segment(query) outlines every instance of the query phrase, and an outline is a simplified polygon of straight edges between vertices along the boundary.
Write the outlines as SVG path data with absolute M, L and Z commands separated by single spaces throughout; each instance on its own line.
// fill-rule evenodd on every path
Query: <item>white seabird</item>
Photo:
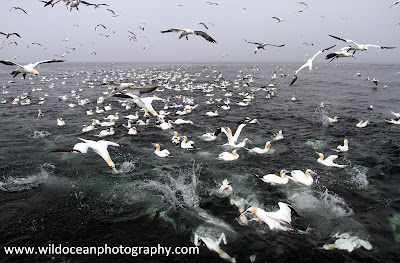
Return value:
M 0 63 L 7 65 L 11 65 L 18 66 L 18 68 L 10 73 L 12 74 L 14 79 L 18 74 L 22 73 L 25 80 L 25 78 L 27 73 L 33 74 L 35 75 L 39 75 L 39 72 L 35 69 L 34 69 L 37 65 L 47 63 L 64 62 L 64 60 L 57 60 L 55 59 L 51 60 L 45 60 L 34 63 L 32 63 L 25 65 L 20 65 L 11 61 L 7 60 L 0 60 Z

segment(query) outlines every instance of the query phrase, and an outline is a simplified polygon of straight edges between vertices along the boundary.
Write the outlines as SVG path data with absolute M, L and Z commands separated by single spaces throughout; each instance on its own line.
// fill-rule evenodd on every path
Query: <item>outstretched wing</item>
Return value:
M 13 65 L 18 66 L 22 67 L 22 66 L 18 64 L 8 60 L 0 60 L 0 64 L 1 63 L 6 65 L 15 66 Z
M 253 42 L 247 41 L 245 38 L 244 41 L 251 44 L 261 45 L 264 43 Z
M 293 79 L 292 80 L 290 84 L 290 86 L 294 84 L 296 82 L 297 78 L 298 78 L 296 74 L 295 74 Z
M 217 41 L 215 40 L 205 32 L 203 31 L 194 31 L 194 34 L 197 35 L 201 36 L 207 40 L 208 41 L 213 43 L 217 43 Z
M 325 160 L 333 162 L 334 160 L 338 158 L 338 155 L 330 155 L 330 156 L 325 159 Z
M 34 63 L 31 64 L 32 67 L 35 67 L 40 64 L 48 63 L 63 62 L 66 60 L 61 60 L 53 59 L 51 60 L 47 60 L 41 61 Z
M 333 45 L 333 46 L 326 48 L 322 50 L 321 50 L 314 55 L 311 60 L 314 60 L 316 56 L 323 52 L 331 49 L 337 45 Z
M 381 46 L 370 44 L 366 44 L 365 46 L 375 47 L 383 49 L 393 49 L 397 47 L 387 47 Z
M 176 32 L 180 32 L 185 30 L 181 29 L 172 28 L 172 29 L 161 31 L 161 33 L 165 33 Z

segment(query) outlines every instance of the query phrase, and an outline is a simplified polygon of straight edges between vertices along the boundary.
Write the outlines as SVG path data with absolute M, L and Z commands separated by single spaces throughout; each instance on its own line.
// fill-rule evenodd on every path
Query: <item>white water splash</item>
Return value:
M 180 170 L 179 174 L 174 175 L 168 174 L 162 177 L 163 182 L 151 180 L 146 183 L 146 187 L 153 189 L 157 191 L 162 194 L 161 196 L 165 202 L 169 204 L 173 208 L 195 209 L 199 207 L 200 199 L 197 193 L 197 182 L 198 176 L 196 174 L 201 167 L 193 165 L 192 171 L 186 172 Z
M 54 169 L 54 166 L 50 165 L 52 164 L 47 164 L 42 165 L 39 172 L 37 174 L 26 176 L 28 177 L 3 177 L 3 179 L 5 179 L 0 181 L 0 189 L 1 191 L 10 192 L 19 192 L 29 190 L 33 188 L 37 187 L 48 179 L 50 172 L 45 169 L 48 168 Z
M 43 138 L 52 135 L 49 132 L 45 131 L 39 131 L 35 130 L 33 135 L 32 138 L 37 139 Z
M 126 161 L 120 165 L 120 169 L 119 170 L 114 168 L 112 173 L 115 174 L 124 174 L 129 173 L 135 170 L 136 168 L 135 163 Z

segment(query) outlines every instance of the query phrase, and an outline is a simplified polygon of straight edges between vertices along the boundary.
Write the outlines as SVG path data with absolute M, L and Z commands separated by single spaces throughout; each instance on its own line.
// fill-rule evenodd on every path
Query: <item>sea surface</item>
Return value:
M 3 65 L 0 69 L 1 98 L 0 111 L 1 124 L 0 143 L 0 230 L 1 262 L 228 262 L 202 244 L 199 255 L 141 255 L 134 257 L 127 255 L 5 255 L 4 246 L 48 246 L 52 244 L 66 246 L 148 246 L 193 247 L 194 233 L 216 239 L 224 232 L 228 243 L 219 245 L 236 262 L 361 262 L 398 262 L 400 253 L 400 126 L 388 123 L 384 119 L 395 119 L 391 112 L 400 111 L 400 65 L 319 63 L 310 73 L 306 68 L 299 73 L 297 82 L 289 86 L 294 72 L 302 65 L 298 63 L 253 64 L 239 63 L 226 64 L 106 63 L 68 63 L 41 64 L 39 70 L 42 76 L 12 77 L 9 73 L 15 68 Z M 163 130 L 156 126 L 156 119 L 151 116 L 149 126 L 137 126 L 137 135 L 128 135 L 127 129 L 119 124 L 127 124 L 126 116 L 138 110 L 140 119 L 145 120 L 144 112 L 134 105 L 128 110 L 120 102 L 121 98 L 111 97 L 99 105 L 96 98 L 107 96 L 109 89 L 101 83 L 111 80 L 159 88 L 155 91 L 141 96 L 156 96 L 170 101 L 153 101 L 154 110 L 170 112 L 164 119 L 173 121 L 179 118 L 191 120 L 192 124 L 173 125 L 172 129 Z M 214 143 L 201 141 L 198 137 L 222 126 L 230 127 L 234 131 L 245 117 L 256 118 L 260 123 L 246 125 L 240 134 L 239 142 L 248 137 L 246 148 L 262 147 L 281 129 L 285 139 L 271 142 L 271 150 L 265 155 L 250 153 L 244 148 L 238 149 L 239 160 L 225 161 L 218 159 L 219 154 L 233 149 L 224 145 L 228 139 L 222 132 Z M 239 222 L 240 211 L 233 203 L 239 200 L 245 203 L 245 208 L 256 206 L 268 211 L 278 211 L 278 202 L 289 203 L 298 215 L 292 216 L 292 226 L 300 231 L 270 230 L 267 225 L 251 221 L 248 225 Z M 57 148 L 73 148 L 80 138 L 95 140 L 104 139 L 125 145 L 121 147 L 108 146 L 109 152 L 117 167 L 114 171 L 91 149 L 87 154 L 51 152 Z M 277 174 L 283 169 L 290 171 L 312 169 L 314 182 L 310 187 L 290 181 L 284 185 L 270 185 L 254 175 Z M 91 124 L 93 118 L 99 120 L 119 112 L 114 135 L 100 138 L 96 136 L 105 126 L 83 134 L 81 126 Z M 341 249 L 324 250 L 323 245 L 334 244 L 341 233 L 367 241 L 373 248 L 357 247 L 351 252 Z M 317 162 L 318 152 L 331 156 L 346 137 L 349 142 L 349 152 L 339 154 L 336 163 L 349 165 L 345 168 L 327 167 Z M 184 150 L 170 141 L 175 131 L 195 142 L 196 150 Z M 225 198 L 218 190 L 225 178 L 233 188 L 233 194 Z M 184 108 L 172 108 L 173 104 L 198 106 L 189 114 L 181 116 L 174 113 Z M 172 152 L 169 158 L 156 157 L 153 142 Z M 86 111 L 109 105 L 113 108 L 105 113 L 88 116 Z M 17 96 L 29 96 L 31 104 L 12 103 Z M 236 105 L 246 97 L 253 97 L 247 107 Z M 231 110 L 219 108 L 229 97 Z M 364 128 L 355 127 L 360 120 L 371 122 Z M 205 116 L 206 112 L 218 110 L 218 117 Z M 337 123 L 330 123 L 327 117 L 339 116 Z M 56 120 L 62 116 L 66 126 L 58 126 Z M 78 98 L 88 102 L 79 106 Z M 43 111 L 44 117 L 38 117 L 39 108 Z M 379 80 L 378 86 L 372 82 L 373 77 Z M 68 100 L 59 100 L 65 94 Z M 276 71 L 276 80 L 271 78 Z

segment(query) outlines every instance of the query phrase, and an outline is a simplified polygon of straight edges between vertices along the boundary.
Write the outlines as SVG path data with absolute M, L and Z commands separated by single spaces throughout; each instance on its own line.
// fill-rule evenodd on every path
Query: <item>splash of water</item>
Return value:
M 193 164 L 192 171 L 187 172 L 180 170 L 178 174 L 174 175 L 170 174 L 169 173 L 162 177 L 162 181 L 151 180 L 146 183 L 145 187 L 158 191 L 165 202 L 169 204 L 174 209 L 180 208 L 187 209 L 192 209 L 194 210 L 199 207 L 200 199 L 197 193 L 197 182 L 200 166 Z
M 52 134 L 46 131 L 39 131 L 35 130 L 33 135 L 32 138 L 36 139 L 40 139 L 51 135 Z
M 46 168 L 53 168 L 55 167 L 50 164 L 46 163 L 40 167 L 40 171 L 38 173 L 24 177 L 3 177 L 4 180 L 0 181 L 0 189 L 1 191 L 10 192 L 19 192 L 32 189 L 33 188 L 37 187 L 48 179 L 50 173 Z
M 112 173 L 115 174 L 124 174 L 129 173 L 135 170 L 136 168 L 135 163 L 127 161 L 125 161 L 120 165 L 120 169 L 118 170 L 114 168 Z

